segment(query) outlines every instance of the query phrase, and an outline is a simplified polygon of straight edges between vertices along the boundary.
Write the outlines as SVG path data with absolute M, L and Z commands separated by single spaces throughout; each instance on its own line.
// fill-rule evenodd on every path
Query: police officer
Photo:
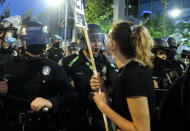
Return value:
M 2 20 L 0 24 L 0 61 L 7 59 L 12 56 L 17 56 L 18 54 L 18 53 L 13 47 L 14 43 L 15 45 L 16 40 L 18 25 L 21 21 L 21 17 L 19 16 L 13 16 Z
M 43 130 L 50 131 L 54 131 L 58 130 L 53 119 L 57 113 L 70 109 L 72 105 L 74 106 L 77 100 L 76 93 L 70 83 L 66 73 L 60 66 L 45 57 L 42 57 L 43 52 L 45 51 L 46 45 L 48 41 L 47 31 L 42 24 L 36 21 L 27 21 L 22 24 L 22 37 L 23 45 L 25 50 L 24 54 L 22 58 L 16 58 L 14 57 L 10 60 L 4 63 L 0 64 L 0 72 L 2 75 L 0 83 L 1 104 L 0 121 L 0 127 L 1 131 L 19 131 L 23 130 L 26 131 Z M 48 111 L 47 115 L 40 115 L 41 117 L 37 115 L 44 108 Z
M 79 34 L 80 44 L 84 44 L 84 47 L 80 50 L 78 55 L 74 54 L 67 57 L 63 60 L 63 66 L 73 81 L 74 86 L 76 89 L 79 95 L 81 111 L 86 114 L 87 118 L 88 117 L 91 128 L 85 130 L 92 130 L 97 131 L 97 130 L 101 131 L 105 130 L 101 113 L 100 112 L 97 108 L 93 101 L 89 96 L 90 96 L 90 92 L 92 91 L 90 87 L 89 82 L 93 73 L 93 69 L 89 55 L 88 49 L 87 48 L 86 41 L 83 34 Z M 96 66 L 98 72 L 100 72 L 104 80 L 106 85 L 108 86 L 107 90 L 111 91 L 113 86 L 116 79 L 117 74 L 114 69 L 107 60 L 105 56 L 103 54 L 101 50 L 101 44 L 106 41 L 105 40 L 105 35 L 102 31 L 102 30 L 98 25 L 94 24 L 89 24 L 88 27 L 88 33 L 91 46 Z
M 62 48 L 60 48 L 61 37 L 57 35 L 53 35 L 51 39 L 52 47 L 46 51 L 45 55 L 50 59 L 56 62 L 57 63 L 58 63 L 60 59 L 64 56 L 64 52 Z
M 164 95 L 168 90 L 169 87 L 172 83 L 169 73 L 172 69 L 172 66 L 169 60 L 167 60 L 167 55 L 166 55 L 170 50 L 169 45 L 163 39 L 159 38 L 155 38 L 154 41 L 154 46 L 152 50 L 152 51 L 154 55 L 153 62 L 154 66 L 152 70 L 152 74 L 155 90 L 154 88 L 155 94 L 155 113 L 154 122 L 156 129 L 158 125 L 157 124 L 159 123 L 160 105 L 162 99 Z
M 160 38 L 156 38 L 155 40 L 154 38 L 154 46 L 152 50 L 155 56 L 153 62 L 154 66 L 153 71 L 153 77 L 158 83 L 158 88 L 165 89 L 166 89 L 171 85 L 173 81 L 172 81 L 175 76 L 177 76 L 176 72 L 171 72 L 173 71 L 172 64 L 167 58 L 167 53 L 171 51 L 168 44 L 164 40 Z
M 185 70 L 186 66 L 185 65 L 182 61 L 176 59 L 175 57 L 177 53 L 177 50 L 178 46 L 176 41 L 175 38 L 170 36 L 167 41 L 168 44 L 170 49 L 172 50 L 168 52 L 167 56 L 168 60 L 172 63 L 174 69 L 178 74 L 178 76 L 181 76 Z
M 189 114 L 190 106 L 190 65 L 187 65 L 187 67 L 183 75 L 177 79 L 168 91 L 163 100 L 161 108 L 160 117 L 160 121 L 159 130 L 166 131 L 170 130 L 175 131 L 183 131 L 190 130 L 189 123 L 190 125 L 190 112 Z
M 78 44 L 76 43 L 78 42 L 71 42 L 69 46 L 68 47 L 69 52 L 70 56 L 72 54 L 78 54 L 80 49 L 80 45 Z
M 181 57 L 185 59 L 185 63 L 187 66 L 189 62 L 190 64 L 190 51 L 188 50 L 183 49 L 181 55 Z

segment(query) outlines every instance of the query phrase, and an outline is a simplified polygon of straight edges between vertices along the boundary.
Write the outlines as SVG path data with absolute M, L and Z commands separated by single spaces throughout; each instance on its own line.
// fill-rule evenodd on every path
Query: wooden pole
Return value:
M 90 44 L 89 38 L 88 35 L 87 29 L 82 30 L 84 31 L 84 33 L 87 45 L 89 54 L 90 56 L 91 62 L 93 67 L 93 71 L 95 75 L 97 75 L 97 71 L 94 59 L 92 51 Z M 109 131 L 107 119 L 104 113 L 103 112 L 103 117 L 106 131 Z M 101 93 L 101 89 L 99 89 L 99 93 Z

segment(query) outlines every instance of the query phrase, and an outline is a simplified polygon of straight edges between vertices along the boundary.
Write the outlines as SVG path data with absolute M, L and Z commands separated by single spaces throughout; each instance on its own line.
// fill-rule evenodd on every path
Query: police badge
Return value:
M 106 76 L 107 70 L 106 66 L 103 66 L 102 70 L 103 76 L 102 75 L 103 80 L 107 80 Z
M 106 74 L 107 73 L 107 69 L 106 66 L 103 66 L 102 70 L 103 74 Z
M 42 70 L 42 74 L 46 76 L 47 75 L 49 75 L 51 71 L 51 68 L 48 66 L 44 66 Z

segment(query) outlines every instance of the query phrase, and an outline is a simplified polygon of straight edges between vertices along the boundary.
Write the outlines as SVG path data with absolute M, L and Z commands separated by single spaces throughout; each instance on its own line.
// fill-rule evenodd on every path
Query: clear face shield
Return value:
M 42 27 L 30 27 L 22 28 L 22 40 L 25 41 L 25 42 L 27 46 L 32 45 L 45 44 L 49 44 L 49 37 L 48 33 L 47 28 L 45 25 L 42 29 Z
M 53 47 L 58 48 L 60 47 L 62 40 L 62 38 L 61 37 L 57 35 L 53 35 L 51 39 L 51 43 Z
M 49 42 L 49 35 L 47 29 L 47 27 L 45 26 L 43 27 L 30 27 L 22 28 L 21 36 L 22 41 L 21 42 L 25 49 L 29 52 L 35 55 L 43 53 L 45 50 L 47 44 L 48 46 Z
M 89 39 L 93 54 L 93 55 L 97 56 L 95 55 L 98 55 L 100 50 L 103 49 L 104 51 L 105 47 L 105 44 L 107 40 L 106 34 L 104 33 L 91 33 L 87 36 L 89 36 Z

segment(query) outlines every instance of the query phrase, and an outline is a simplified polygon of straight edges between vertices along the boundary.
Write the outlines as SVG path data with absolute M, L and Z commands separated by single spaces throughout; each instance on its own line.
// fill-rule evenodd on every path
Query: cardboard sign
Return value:
M 74 15 L 75 23 L 77 27 L 86 28 L 87 28 L 87 24 L 85 16 L 84 6 L 83 5 L 83 1 L 81 0 L 71 0 L 71 3 Z

